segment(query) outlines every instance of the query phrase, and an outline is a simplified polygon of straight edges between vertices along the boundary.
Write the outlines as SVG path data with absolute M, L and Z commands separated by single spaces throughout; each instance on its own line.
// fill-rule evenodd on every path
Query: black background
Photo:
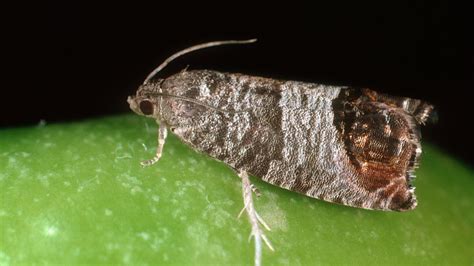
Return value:
M 470 9 L 452 1 L 374 1 L 366 2 L 356 1 L 260 2 L 224 1 L 213 3 L 198 1 L 156 1 L 153 5 L 133 3 L 101 2 L 87 4 L 76 1 L 57 1 L 37 6 L 24 5 L 17 8 L 21 15 L 9 21 L 6 63 L 14 82 L 3 89 L 0 121 L 2 127 L 35 125 L 41 120 L 51 123 L 62 121 L 75 121 L 87 118 L 129 112 L 126 96 L 133 94 L 149 72 L 171 54 L 190 45 L 215 40 L 259 38 L 257 44 L 222 47 L 195 52 L 176 61 L 159 75 L 165 77 L 189 65 L 191 69 L 204 68 L 284 79 L 373 88 L 381 92 L 427 100 L 437 106 L 439 123 L 424 128 L 423 137 L 469 163 L 473 162 L 474 145 L 472 140 L 472 104 L 471 89 L 474 88 L 472 26 L 468 13 Z

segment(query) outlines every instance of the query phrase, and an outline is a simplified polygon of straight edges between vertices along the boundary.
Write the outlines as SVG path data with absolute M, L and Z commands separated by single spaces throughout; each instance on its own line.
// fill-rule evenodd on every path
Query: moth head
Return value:
M 187 103 L 172 107 L 170 110 L 177 111 L 178 117 L 182 117 L 182 113 L 189 116 L 196 112 L 196 108 L 191 107 L 188 103 L 193 103 L 198 106 L 197 108 L 201 108 L 206 106 L 206 104 L 201 103 L 197 100 L 179 96 L 181 94 L 167 94 L 162 92 L 161 87 L 162 80 L 152 81 L 155 76 L 173 60 L 185 54 L 198 50 L 210 47 L 233 44 L 245 44 L 254 42 L 258 39 L 252 39 L 248 40 L 235 40 L 217 41 L 200 44 L 189 47 L 174 54 L 169 57 L 149 74 L 144 81 L 142 85 L 137 92 L 136 96 L 130 96 L 127 100 L 132 110 L 138 114 L 154 118 L 161 121 L 161 107 L 162 99 L 167 97 L 170 98 L 180 99 Z
M 150 83 L 141 85 L 137 91 L 136 95 L 128 97 L 127 102 L 129 103 L 131 110 L 140 115 L 158 118 L 159 114 L 159 104 L 160 98 L 155 95 L 161 91 L 160 85 L 161 81 L 155 83 Z

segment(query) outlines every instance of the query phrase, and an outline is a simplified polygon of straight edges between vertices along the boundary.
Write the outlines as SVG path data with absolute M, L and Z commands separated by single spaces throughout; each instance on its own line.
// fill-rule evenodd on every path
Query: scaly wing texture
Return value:
M 380 204 L 379 208 L 404 211 L 415 208 L 417 203 L 413 188 L 410 183 L 414 176 L 414 171 L 417 166 L 421 152 L 419 124 L 424 124 L 432 112 L 433 106 L 419 100 L 414 99 L 388 96 L 366 89 L 361 90 L 347 89 L 341 93 L 339 102 L 334 107 L 336 115 L 335 120 L 336 125 L 343 139 L 347 154 L 357 174 L 360 185 L 376 197 L 376 205 Z

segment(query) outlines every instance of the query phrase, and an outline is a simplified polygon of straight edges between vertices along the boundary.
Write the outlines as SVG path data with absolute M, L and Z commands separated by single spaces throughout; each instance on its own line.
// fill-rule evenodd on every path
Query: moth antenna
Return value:
M 257 39 L 250 39 L 248 40 L 234 40 L 216 41 L 200 44 L 189 47 L 178 52 L 174 54 L 169 57 L 149 74 L 144 81 L 143 84 L 147 84 L 156 74 L 164 68 L 171 62 L 175 59 L 183 55 L 194 51 L 211 47 L 224 45 L 235 44 L 245 44 L 252 43 L 257 41 Z

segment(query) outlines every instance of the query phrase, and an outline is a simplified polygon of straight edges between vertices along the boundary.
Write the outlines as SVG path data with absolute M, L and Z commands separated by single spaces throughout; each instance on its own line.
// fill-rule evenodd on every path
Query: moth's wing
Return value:
M 386 94 L 379 93 L 375 91 L 368 89 L 362 89 L 361 94 L 361 98 L 374 102 L 378 102 L 383 103 L 390 107 L 403 109 L 409 116 L 416 120 L 417 124 L 423 125 L 428 122 L 437 122 L 437 116 L 434 110 L 434 106 L 426 102 L 421 100 L 404 97 L 391 96 Z
M 356 174 L 360 185 L 376 199 L 380 206 L 375 205 L 374 208 L 397 210 L 408 210 L 416 207 L 416 199 L 410 182 L 414 177 L 414 171 L 418 164 L 421 152 L 420 135 L 419 127 L 429 118 L 434 106 L 419 100 L 381 95 L 369 90 L 363 90 L 357 96 L 347 97 L 336 115 L 336 122 L 341 134 L 347 154 Z M 353 91 L 349 90 L 345 93 L 349 96 Z

